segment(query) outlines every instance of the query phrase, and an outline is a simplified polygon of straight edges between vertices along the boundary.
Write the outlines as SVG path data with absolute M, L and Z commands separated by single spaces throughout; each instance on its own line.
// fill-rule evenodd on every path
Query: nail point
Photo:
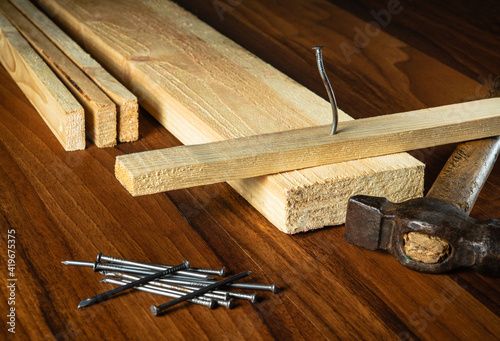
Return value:
M 89 306 L 95 303 L 95 300 L 92 298 L 87 298 L 89 299 L 85 299 L 80 302 L 77 308 L 79 309 L 80 308 Z

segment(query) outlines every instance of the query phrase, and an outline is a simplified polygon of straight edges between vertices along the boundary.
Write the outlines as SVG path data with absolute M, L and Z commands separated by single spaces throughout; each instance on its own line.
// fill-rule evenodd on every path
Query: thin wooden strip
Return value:
M 139 195 L 265 175 L 309 167 L 401 152 L 497 135 L 500 131 L 500 99 L 487 99 L 461 104 L 457 104 L 415 111 L 344 122 L 339 123 L 339 132 L 335 135 L 329 135 L 329 125 L 247 137 L 197 145 L 183 146 L 121 156 L 117 157 L 115 171 L 117 178 L 133 195 Z M 471 107 L 474 111 L 468 112 Z
M 57 26 L 43 13 L 27 0 L 9 0 L 36 26 L 69 58 L 91 79 L 106 93 L 116 105 L 117 109 L 118 119 L 117 125 L 119 142 L 129 142 L 136 141 L 139 136 L 138 103 L 136 96 L 111 75 L 94 59 L 63 31 Z
M 239 137 L 262 134 L 326 124 L 331 121 L 331 109 L 329 103 L 236 44 L 170 1 L 149 1 L 127 0 L 119 2 L 39 0 L 48 14 L 122 81 L 138 95 L 143 106 L 184 144 L 204 143 Z M 424 165 L 407 154 L 398 154 L 234 181 L 229 182 L 237 191 L 278 228 L 289 234 L 344 222 L 347 199 L 354 194 L 385 196 L 395 203 L 422 195 Z M 345 121 L 349 117 L 342 113 L 341 119 Z
M 12 5 L 7 2 L 0 2 L 0 9 L 4 14 L 52 69 L 66 86 L 78 100 L 85 110 L 86 133 L 95 144 L 99 147 L 111 147 L 116 145 L 116 107 L 112 101 L 39 30 L 20 12 Z
M 23 92 L 39 113 L 66 151 L 85 149 L 85 133 L 84 110 L 78 102 L 60 81 L 57 77 L 6 18 L 0 12 L 0 61 Z

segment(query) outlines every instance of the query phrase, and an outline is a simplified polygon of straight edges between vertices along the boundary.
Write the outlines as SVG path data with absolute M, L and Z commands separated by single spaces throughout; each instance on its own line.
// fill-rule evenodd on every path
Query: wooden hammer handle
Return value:
M 458 206 L 467 214 L 469 214 L 487 178 L 494 166 L 496 160 L 500 151 L 500 136 L 468 142 L 459 145 L 448 160 L 432 187 L 427 194 L 427 196 L 446 200 Z

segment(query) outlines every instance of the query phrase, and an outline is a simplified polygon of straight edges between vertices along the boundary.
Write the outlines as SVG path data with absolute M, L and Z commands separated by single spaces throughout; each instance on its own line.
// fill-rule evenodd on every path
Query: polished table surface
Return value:
M 115 148 L 99 149 L 89 142 L 85 151 L 65 152 L 40 117 L 4 69 L 0 67 L 0 221 L 2 241 L 1 334 L 11 337 L 9 307 L 15 307 L 15 337 L 20 340 L 35 339 L 132 339 L 363 339 L 492 340 L 500 337 L 500 280 L 481 276 L 467 269 L 442 275 L 421 274 L 402 267 L 391 255 L 362 249 L 345 242 L 343 225 L 291 236 L 281 233 L 225 183 L 132 198 L 112 174 L 116 155 L 177 145 L 181 144 L 143 109 L 140 118 L 140 141 L 120 144 Z M 496 1 L 398 1 L 200 0 L 176 0 L 206 22 L 308 88 L 326 98 L 326 93 L 316 68 L 313 46 L 324 45 L 325 64 L 340 107 L 355 118 L 379 115 L 484 98 L 495 77 L 500 74 L 500 7 Z M 144 292 L 131 292 L 86 309 L 75 309 L 81 300 L 114 287 L 98 281 L 103 277 L 90 269 L 66 266 L 60 262 L 67 259 L 94 261 L 98 253 L 140 261 L 176 264 L 187 258 L 193 266 L 219 268 L 224 265 L 232 274 L 251 269 L 250 282 L 277 283 L 282 293 L 261 292 L 258 304 L 240 300 L 232 311 L 221 307 L 214 310 L 186 303 L 157 318 L 148 311 L 150 306 L 167 300 Z M 470 216 L 480 219 L 500 218 L 500 166 L 496 165 Z M 449 145 L 410 152 L 426 164 L 425 186 L 427 191 L 455 146 Z M 7 265 L 9 239 L 15 237 L 15 290 L 12 298 Z

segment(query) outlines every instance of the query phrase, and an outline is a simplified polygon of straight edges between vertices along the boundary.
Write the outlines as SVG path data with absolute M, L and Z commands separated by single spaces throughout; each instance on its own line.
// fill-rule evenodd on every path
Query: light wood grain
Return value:
M 409 112 L 343 122 L 339 124 L 338 133 L 332 136 L 328 132 L 331 126 L 321 126 L 227 140 L 212 143 L 177 147 L 126 155 L 117 157 L 115 169 L 116 176 L 132 195 L 141 195 L 271 174 L 310 167 L 431 147 L 492 136 L 500 132 L 500 99 L 486 99 L 467 103 L 437 107 Z
M 36 109 L 66 151 L 85 149 L 85 135 L 84 110 L 77 101 L 20 34 L 0 12 L 0 59 L 2 64 Z
M 139 136 L 138 105 L 137 98 L 108 72 L 77 44 L 62 30 L 57 26 L 42 12 L 27 0 L 11 0 L 11 2 L 59 48 L 69 58 L 91 79 L 96 83 L 107 96 L 116 104 L 118 117 L 117 127 L 118 129 L 118 140 L 121 142 L 129 142 L 136 141 Z
M 331 118 L 329 103 L 317 96 L 220 34 L 171 2 L 155 1 L 126 1 L 115 4 L 95 2 L 88 3 L 100 16 L 91 15 L 80 3 L 44 0 L 40 3 L 48 9 L 55 19 L 123 82 L 139 96 L 141 104 L 162 124 L 185 144 L 204 143 L 233 138 L 327 124 Z M 354 193 L 361 193 L 386 196 L 399 201 L 422 195 L 423 185 L 423 165 L 407 155 L 394 156 L 291 172 L 265 177 L 234 181 L 229 184 L 281 230 L 292 233 L 344 222 L 347 198 Z M 349 118 L 342 112 L 341 121 Z
M 19 31 L 44 60 L 47 64 L 78 100 L 85 110 L 85 127 L 86 133 L 93 142 L 99 147 L 111 147 L 116 145 L 116 107 L 112 101 L 39 30 L 20 12 L 12 5 L 7 2 L 0 2 L 0 9 L 4 14 Z

